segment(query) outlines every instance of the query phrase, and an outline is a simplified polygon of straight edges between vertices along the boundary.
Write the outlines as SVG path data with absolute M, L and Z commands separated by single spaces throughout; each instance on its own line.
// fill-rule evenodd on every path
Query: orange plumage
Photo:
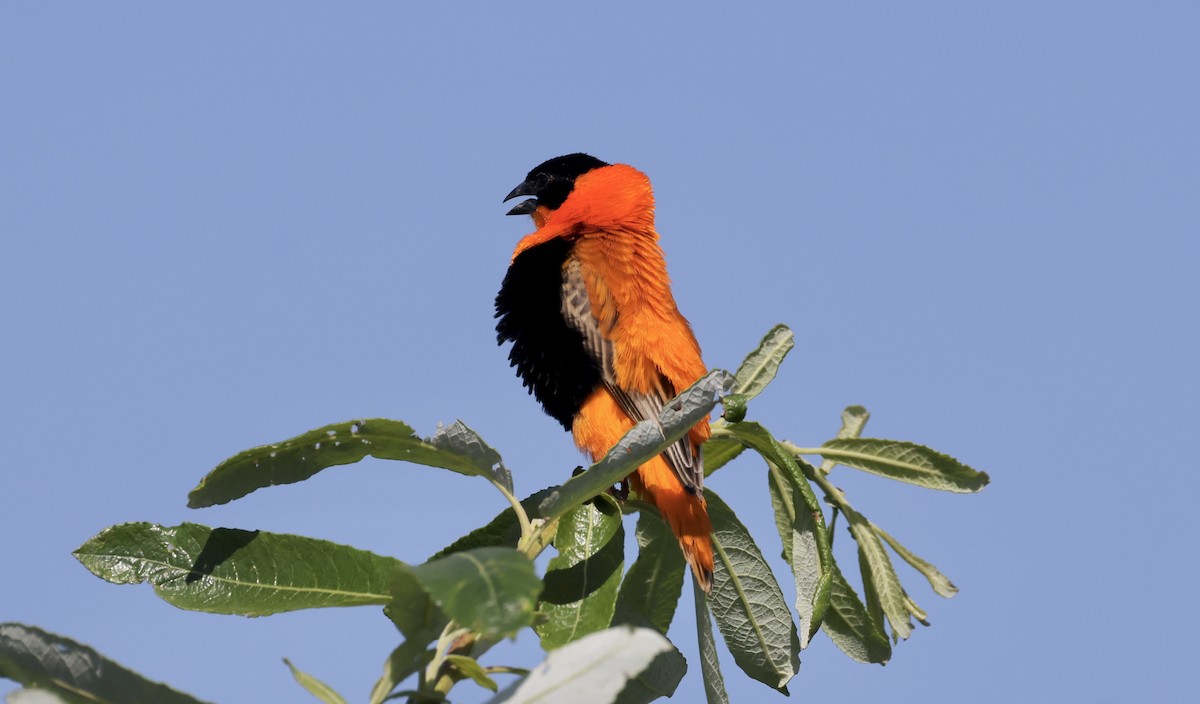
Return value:
M 515 342 L 510 358 L 546 410 L 571 430 L 576 444 L 595 461 L 601 458 L 637 421 L 656 417 L 666 401 L 707 373 L 697 340 L 675 304 L 654 222 L 654 201 L 649 178 L 632 166 L 606 164 L 585 155 L 568 155 L 539 165 L 511 195 L 536 195 L 512 210 L 533 216 L 538 229 L 520 241 L 497 302 L 499 340 Z M 640 467 L 630 480 L 636 494 L 656 506 L 679 540 L 685 556 L 703 589 L 710 590 L 713 570 L 711 529 L 702 492 L 703 469 L 701 447 L 710 432 L 707 419 L 697 424 L 681 442 Z M 545 298 L 557 294 L 559 300 L 546 303 Z

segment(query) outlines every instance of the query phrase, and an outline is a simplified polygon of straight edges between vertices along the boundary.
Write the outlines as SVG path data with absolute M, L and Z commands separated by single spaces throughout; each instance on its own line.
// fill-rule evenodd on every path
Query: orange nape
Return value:
M 711 590 L 714 564 L 710 522 L 702 495 L 688 492 L 661 455 L 645 463 L 629 478 L 631 486 L 638 496 L 656 507 L 677 538 L 686 559 L 701 587 L 707 592 Z M 635 423 L 622 410 L 607 389 L 601 386 L 588 397 L 575 416 L 572 431 L 576 445 L 590 455 L 593 461 L 601 459 Z M 708 422 L 704 419 L 690 434 L 694 442 L 698 436 L 707 438 Z

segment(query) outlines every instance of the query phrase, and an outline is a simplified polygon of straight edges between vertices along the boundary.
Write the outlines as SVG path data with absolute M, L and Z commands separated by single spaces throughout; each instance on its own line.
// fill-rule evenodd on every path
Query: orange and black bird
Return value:
M 664 404 L 707 372 L 696 337 L 674 301 L 655 224 L 654 196 L 648 176 L 628 165 L 606 163 L 582 152 L 553 158 L 535 167 L 505 199 L 531 195 L 506 214 L 531 216 L 537 229 L 519 241 L 496 301 L 498 342 L 513 342 L 508 360 L 547 413 L 572 432 L 576 445 L 597 462 L 636 422 L 657 418 Z M 672 529 L 699 584 L 709 592 L 714 568 L 710 522 L 702 492 L 703 468 L 701 447 L 711 432 L 706 418 L 660 455 L 639 467 L 629 483 L 638 496 L 655 506 Z

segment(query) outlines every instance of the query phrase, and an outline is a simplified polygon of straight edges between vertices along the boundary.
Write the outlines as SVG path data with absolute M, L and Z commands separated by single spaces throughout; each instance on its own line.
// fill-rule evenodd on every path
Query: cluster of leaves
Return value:
M 110 527 L 81 546 L 74 554 L 93 574 L 116 584 L 149 583 L 161 598 L 180 608 L 216 613 L 260 616 L 307 608 L 378 605 L 404 638 L 387 659 L 369 700 L 441 701 L 457 683 L 468 680 L 495 692 L 492 703 L 549 701 L 557 690 L 583 702 L 646 702 L 672 694 L 687 668 L 683 655 L 664 637 L 674 617 L 686 569 L 678 544 L 653 507 L 635 499 L 614 499 L 610 487 L 678 439 L 722 402 L 725 410 L 705 448 L 706 470 L 711 475 L 748 448 L 766 460 L 768 487 L 783 548 L 795 585 L 794 614 L 754 538 L 718 493 L 706 488 L 716 563 L 711 595 L 694 586 L 700 667 L 709 702 L 727 702 L 712 625 L 714 621 L 736 663 L 745 674 L 784 693 L 799 664 L 799 651 L 822 629 L 843 652 L 860 662 L 886 663 L 893 643 L 912 634 L 911 617 L 925 624 L 925 614 L 903 589 L 884 546 L 918 570 L 942 597 L 957 591 L 947 578 L 853 508 L 827 475 L 838 464 L 925 487 L 958 492 L 979 491 L 989 479 L 952 458 L 912 443 L 860 438 L 868 413 L 858 406 L 845 409 L 841 433 L 819 447 L 808 448 L 777 440 L 760 424 L 744 420 L 746 403 L 765 389 L 794 343 L 790 330 L 778 325 L 732 375 L 716 369 L 678 396 L 657 420 L 638 423 L 600 462 L 568 481 L 519 500 L 500 456 L 461 420 L 423 440 L 405 423 L 380 418 L 339 423 L 236 455 L 212 470 L 189 495 L 189 507 L 198 508 L 229 502 L 261 488 L 305 480 L 323 469 L 371 457 L 412 462 L 486 479 L 510 504 L 493 520 L 418 565 L 307 537 L 201 526 L 130 523 Z M 194 698 L 141 678 L 79 644 L 28 626 L 6 623 L 0 626 L 0 675 L 72 702 L 196 702 Z M 531 671 L 479 661 L 493 645 L 527 627 L 534 628 L 549 656 Z M 834 560 L 829 529 L 843 515 L 857 547 L 865 599 L 860 599 Z M 298 682 L 322 702 L 344 702 L 333 689 L 287 662 Z M 637 556 L 626 571 L 624 514 L 636 513 Z M 540 579 L 532 561 L 551 544 L 557 551 Z M 522 676 L 502 691 L 494 678 L 499 673 Z M 804 456 L 821 456 L 820 466 L 807 463 Z

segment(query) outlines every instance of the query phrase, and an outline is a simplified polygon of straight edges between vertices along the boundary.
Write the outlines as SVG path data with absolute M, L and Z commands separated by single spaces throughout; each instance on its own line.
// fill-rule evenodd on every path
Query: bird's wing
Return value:
M 602 382 L 624 412 L 634 421 L 651 420 L 656 422 L 665 404 L 678 393 L 670 380 L 659 371 L 649 393 L 629 391 L 618 385 L 614 366 L 615 354 L 614 344 L 606 333 L 615 325 L 617 314 L 615 307 L 600 311 L 593 311 L 591 297 L 578 260 L 569 259 L 564 268 L 562 303 L 562 314 L 567 323 L 583 335 L 585 347 L 600 369 Z M 685 436 L 665 449 L 663 457 L 687 490 L 694 493 L 702 489 L 703 473 L 699 451 L 694 449 L 689 437 Z

